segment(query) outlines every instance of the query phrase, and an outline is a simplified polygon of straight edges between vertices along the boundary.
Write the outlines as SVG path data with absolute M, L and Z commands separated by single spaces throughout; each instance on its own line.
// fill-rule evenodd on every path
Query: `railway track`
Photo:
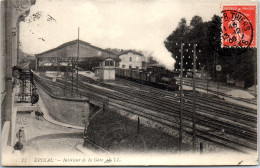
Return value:
M 154 121 L 161 123 L 167 124 L 168 126 L 178 128 L 178 102 L 169 104 L 165 106 L 160 106 L 161 100 L 155 99 L 151 99 L 151 97 L 144 97 L 145 95 L 139 95 L 133 98 L 133 94 L 136 94 L 136 92 L 128 92 L 123 94 L 121 90 L 116 93 L 113 93 L 107 90 L 101 89 L 88 85 L 85 83 L 80 82 L 80 91 L 82 95 L 87 94 L 87 90 L 103 96 L 107 96 L 112 104 L 120 105 L 123 107 L 128 104 L 127 108 L 132 109 L 132 113 L 137 112 L 141 115 L 146 118 L 153 118 Z M 247 125 L 238 124 L 230 122 L 233 120 L 227 120 L 227 122 L 221 121 L 217 121 L 217 118 L 213 116 L 202 111 L 203 112 L 198 112 L 197 122 L 198 122 L 197 128 L 197 132 L 200 137 L 208 140 L 211 136 L 211 141 L 218 143 L 222 141 L 228 142 L 229 144 L 222 143 L 222 145 L 227 146 L 233 149 L 240 150 L 239 147 L 243 148 L 256 150 L 255 139 L 256 134 L 254 129 L 252 129 Z M 210 131 L 213 130 L 218 129 L 224 127 L 228 130 L 227 133 L 235 133 L 235 135 L 244 138 L 252 137 L 250 139 L 251 142 L 245 143 L 245 140 L 239 140 L 239 142 L 235 143 L 236 139 L 233 135 L 220 135 L 217 133 Z M 191 110 L 189 107 L 184 109 L 184 130 L 189 133 L 191 133 L 191 118 L 190 116 Z M 64 81 L 56 82 L 56 87 L 58 82 L 61 88 L 64 88 Z M 50 81 L 44 80 L 52 86 L 54 84 Z M 141 100 L 140 96 L 146 99 L 147 100 Z M 151 111 L 148 114 L 146 111 L 147 109 Z M 133 110 L 133 104 L 135 107 Z M 211 129 L 204 129 L 209 128 Z M 155 101 L 158 100 L 158 102 Z
M 240 106 L 238 106 L 234 104 L 225 102 L 225 101 L 220 99 L 216 97 L 211 97 L 210 100 L 207 96 L 205 97 L 200 96 L 200 95 L 197 91 L 197 100 L 202 101 L 202 103 L 206 102 L 213 106 L 216 104 L 218 105 L 218 108 L 222 108 L 225 107 L 225 109 L 233 109 L 239 111 L 244 111 L 250 113 L 257 114 L 257 111 L 246 107 Z M 156 88 L 144 85 L 142 85 L 142 88 L 149 91 L 150 93 L 153 92 L 157 94 L 163 94 L 166 96 L 173 97 L 177 94 L 179 97 L 179 92 L 172 92 Z M 140 87 L 140 84 L 130 81 L 124 79 L 120 79 L 120 83 L 132 87 L 132 86 L 136 86 L 136 88 Z M 187 99 L 192 100 L 193 94 L 191 91 L 186 91 L 184 90 L 183 92 L 185 96 L 184 99 Z M 130 83 L 132 84 L 129 84 Z M 220 105 L 222 106 L 219 106 Z
M 240 123 L 244 124 L 245 128 L 247 126 L 249 126 L 249 128 L 254 127 L 256 122 L 256 117 L 253 115 L 246 115 L 246 113 L 238 115 L 235 114 L 237 113 L 232 113 L 232 115 L 232 116 L 230 116 L 229 116 L 224 113 L 223 114 L 223 109 L 222 111 L 218 110 L 215 106 L 213 113 L 214 111 L 214 115 L 217 114 L 217 117 L 221 117 L 226 116 L 226 118 L 229 117 L 234 117 L 231 119 L 235 119 L 240 121 Z M 177 101 L 173 101 L 175 102 L 164 100 L 156 99 L 155 104 L 158 105 L 162 104 L 161 105 L 166 107 L 166 105 L 168 105 L 167 108 L 171 108 L 170 107 L 174 102 L 174 105 L 175 107 L 179 105 L 179 103 L 176 104 Z M 201 111 L 205 116 L 205 114 L 210 115 L 208 118 L 209 119 L 212 114 L 212 112 L 207 112 L 206 109 L 210 108 L 210 106 L 203 104 L 196 104 L 200 106 L 199 111 Z M 192 107 L 191 109 L 192 104 L 189 105 L 191 106 L 187 106 L 187 107 L 183 109 L 186 110 L 190 112 L 192 112 Z M 252 121 L 251 125 L 250 125 L 247 120 L 245 123 L 244 118 L 247 117 L 248 119 L 248 120 Z M 141 95 L 141 97 L 148 97 L 145 95 Z M 180 109 L 172 109 L 170 110 L 174 110 L 178 111 Z M 234 129 L 232 128 L 228 130 L 232 131 L 230 130 L 234 131 Z M 153 97 L 157 95 L 151 95 Z M 202 111 L 201 107 L 204 107 Z M 124 89 L 122 92 L 123 92 L 126 90 Z M 228 121 L 231 122 L 232 122 L 232 120 Z M 134 94 L 137 96 L 135 92 Z M 127 91 L 128 93 L 130 92 L 128 91 Z M 233 116 L 233 115 L 237 115 L 235 116 Z M 165 108 L 164 110 L 166 110 Z M 197 113 L 199 113 L 198 111 Z M 233 125 L 235 125 L 234 123 Z
M 250 100 L 242 98 L 237 98 L 233 97 L 230 95 L 228 95 L 222 92 L 218 92 L 214 90 L 210 89 L 208 89 L 208 92 L 214 93 L 214 94 L 227 97 L 232 98 L 232 99 L 242 101 L 250 104 L 257 105 L 257 101 L 255 100 Z M 196 80 L 196 88 L 198 88 L 202 89 L 207 90 L 207 83 Z M 184 85 L 192 87 L 192 80 L 190 79 L 183 78 L 184 84 Z M 221 88 L 228 91 L 230 91 L 230 88 L 227 88 L 222 86 L 219 88 L 223 87 Z M 180 82 L 179 78 L 176 78 L 178 83 L 179 85 L 180 83 Z M 214 86 L 210 85 L 209 86 L 209 87 L 213 87 L 217 88 L 217 87 L 215 84 Z
M 255 119 L 254 122 L 252 122 L 253 127 L 252 125 L 253 128 L 256 124 L 255 125 L 256 121 L 256 117 L 254 116 L 253 116 L 253 119 Z M 255 132 L 250 135 L 254 137 L 253 139 L 255 140 L 256 139 L 255 136 L 256 138 L 255 130 L 253 131 Z M 234 128 L 233 131 L 231 128 L 232 132 L 233 134 L 235 132 Z M 241 132 L 237 134 L 241 136 L 240 133 L 241 135 Z M 245 138 L 248 138 L 248 135 L 246 135 Z M 143 98 L 145 95 L 142 95 Z M 232 121 L 231 119 L 229 122 Z M 246 121 L 245 125 L 247 123 Z M 239 120 L 242 121 L 243 121 L 243 120 Z M 244 119 L 244 115 L 243 118 Z M 136 94 L 136 93 L 135 92 L 135 94 Z M 234 116 L 234 113 L 233 114 Z M 221 117 L 221 116 L 220 115 L 220 117 Z M 252 119 L 251 118 L 251 120 L 252 120 Z M 229 127 L 229 129 L 230 129 L 230 128 Z
M 207 105 L 205 105 L 205 100 L 206 101 L 210 101 L 209 100 L 208 98 L 202 98 L 198 96 L 199 100 L 200 101 L 196 101 L 200 103 L 199 105 L 201 106 L 205 106 L 206 108 L 210 108 L 214 108 L 214 110 L 218 110 L 221 109 L 227 111 L 227 110 L 232 111 L 236 110 L 234 111 L 236 112 L 231 114 L 231 115 L 236 117 L 237 114 L 240 113 L 239 115 L 244 119 L 247 117 L 251 117 L 252 123 L 253 121 L 255 126 L 256 119 L 256 115 L 252 114 L 252 109 L 250 109 L 242 107 L 238 107 L 231 104 L 228 105 L 230 105 L 229 108 L 225 107 L 223 107 L 223 105 L 227 105 L 227 103 L 222 101 L 223 100 L 217 100 L 218 101 L 217 103 L 215 99 L 214 102 L 213 101 L 211 105 L 210 103 L 210 107 Z M 124 87 L 124 89 L 120 91 L 123 92 L 127 89 L 127 88 Z M 140 95 L 145 97 L 147 95 L 141 94 L 143 95 Z M 112 88 L 116 90 L 118 88 Z M 149 94 L 152 94 L 152 92 L 149 92 Z M 159 96 L 157 95 L 152 95 L 155 96 Z M 202 99 L 202 103 L 201 101 L 200 99 Z M 111 87 L 112 86 L 108 87 L 111 88 Z M 155 93 L 158 94 L 158 93 L 159 92 Z M 189 94 L 191 93 L 189 92 L 188 92 Z M 189 96 L 192 97 L 192 96 L 193 95 Z M 256 112 L 254 109 L 253 112 L 255 111 Z M 131 89 L 130 92 L 132 89 L 131 87 Z M 172 92 L 167 92 L 170 93 Z M 179 98 L 175 99 L 176 100 Z M 224 115 L 226 114 L 221 114 Z M 161 94 L 160 92 L 159 94 Z M 202 104 L 203 102 L 204 104 Z M 124 84 L 125 86 L 125 83 Z M 160 91 L 161 93 L 161 90 Z M 219 106 L 220 105 L 222 106 Z M 214 107 L 215 106 L 217 107 Z M 243 112 L 244 111 L 246 112 Z

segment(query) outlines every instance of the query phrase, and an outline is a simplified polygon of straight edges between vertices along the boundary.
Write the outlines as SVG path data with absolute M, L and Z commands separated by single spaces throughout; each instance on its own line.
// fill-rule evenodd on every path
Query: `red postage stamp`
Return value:
M 223 31 L 222 38 L 222 47 L 256 47 L 256 6 L 252 5 L 223 5 L 223 9 L 222 30 Z

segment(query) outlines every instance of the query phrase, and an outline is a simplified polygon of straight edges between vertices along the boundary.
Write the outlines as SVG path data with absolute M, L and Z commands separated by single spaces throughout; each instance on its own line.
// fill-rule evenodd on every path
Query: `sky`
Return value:
M 20 47 L 26 54 L 36 54 L 56 47 L 66 42 L 74 40 L 78 38 L 78 26 L 80 30 L 80 40 L 82 40 L 102 48 L 134 49 L 144 51 L 145 54 L 151 53 L 159 63 L 164 64 L 167 68 L 172 69 L 175 61 L 171 56 L 171 54 L 165 47 L 163 42 L 172 32 L 177 26 L 181 18 L 186 18 L 188 24 L 193 16 L 198 15 L 202 17 L 203 21 L 209 21 L 214 14 L 219 14 L 220 5 L 218 1 L 214 0 L 125 0 L 36 0 L 36 4 L 32 6 L 29 15 L 24 22 L 20 22 Z

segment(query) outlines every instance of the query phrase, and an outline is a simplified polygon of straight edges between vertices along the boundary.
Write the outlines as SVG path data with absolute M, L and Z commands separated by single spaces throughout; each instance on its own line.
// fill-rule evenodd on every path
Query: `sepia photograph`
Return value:
M 258 2 L 253 0 L 50 0 L 1 0 L 1 150 L 1 166 L 195 166 L 258 165 L 258 38 Z

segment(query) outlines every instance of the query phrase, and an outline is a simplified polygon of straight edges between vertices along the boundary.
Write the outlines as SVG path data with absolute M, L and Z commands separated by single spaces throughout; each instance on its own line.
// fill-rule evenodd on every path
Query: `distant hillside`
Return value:
M 19 48 L 18 60 L 18 64 L 23 64 L 29 62 L 33 60 L 35 60 L 35 59 L 34 55 L 30 55 L 25 53 L 21 50 Z

